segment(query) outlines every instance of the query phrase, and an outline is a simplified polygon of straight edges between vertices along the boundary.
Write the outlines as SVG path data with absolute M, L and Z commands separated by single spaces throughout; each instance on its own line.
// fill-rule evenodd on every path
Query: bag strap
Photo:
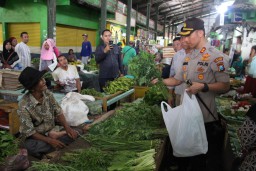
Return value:
M 214 115 L 205 103 L 202 99 L 200 95 L 197 93 L 196 96 L 203 105 L 208 111 L 215 120 L 216 121 L 218 121 Z
M 126 52 L 124 53 L 124 57 L 125 55 L 128 51 L 132 49 L 132 47 L 129 48 L 131 49 L 126 50 Z

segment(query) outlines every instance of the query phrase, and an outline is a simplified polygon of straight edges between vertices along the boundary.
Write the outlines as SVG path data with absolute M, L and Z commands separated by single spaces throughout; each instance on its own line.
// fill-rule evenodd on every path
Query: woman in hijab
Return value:
M 15 47 L 17 44 L 17 39 L 14 37 L 10 37 L 9 39 L 11 43 L 12 48 L 15 52 Z
M 50 39 L 46 39 L 48 40 L 45 40 L 42 46 L 40 60 L 40 64 L 39 69 L 40 71 L 44 70 L 48 70 L 48 66 L 52 64 L 54 59 L 56 59 L 56 54 L 54 52 L 54 48 L 53 50 L 54 45 L 53 41 Z
M 18 61 L 19 58 L 17 54 L 12 48 L 10 40 L 5 40 L 3 44 L 3 51 L 0 58 L 1 58 L 1 62 L 3 65 L 3 67 L 1 68 L 6 69 L 4 68 L 14 69 L 15 65 L 19 62 Z

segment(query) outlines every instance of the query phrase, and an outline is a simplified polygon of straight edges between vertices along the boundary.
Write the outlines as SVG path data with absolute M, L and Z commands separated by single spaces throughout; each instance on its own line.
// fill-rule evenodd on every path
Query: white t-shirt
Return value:
M 23 42 L 18 43 L 15 47 L 15 53 L 16 51 L 19 57 L 18 63 L 20 63 L 22 67 L 22 69 L 24 69 L 28 66 L 31 66 L 31 56 L 29 47 Z
M 64 87 L 64 88 L 66 92 L 70 92 L 76 90 L 77 90 L 76 84 L 76 80 L 74 79 L 79 79 L 79 75 L 78 74 L 77 69 L 76 67 L 72 65 L 68 65 L 68 69 L 66 70 L 65 70 L 60 67 L 57 68 L 52 74 L 54 81 L 58 81 L 65 84 Z

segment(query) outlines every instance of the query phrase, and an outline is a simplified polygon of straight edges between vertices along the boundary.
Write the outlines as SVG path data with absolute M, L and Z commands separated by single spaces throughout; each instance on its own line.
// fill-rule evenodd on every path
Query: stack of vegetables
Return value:
M 18 141 L 10 134 L 6 131 L 0 131 L 0 163 L 2 163 L 7 156 L 15 155 L 18 151 Z
M 83 95 L 90 95 L 96 97 L 103 97 L 103 94 L 99 92 L 92 88 L 90 89 L 82 89 L 80 93 Z
M 155 104 L 159 104 L 162 102 L 160 101 L 165 101 L 168 99 L 168 95 L 169 95 L 167 87 L 162 83 L 161 75 L 161 71 L 160 71 L 155 63 L 155 56 L 146 52 L 142 51 L 139 55 L 133 58 L 129 63 L 129 74 L 133 75 L 135 78 L 135 85 L 138 86 L 145 86 L 150 87 L 148 91 L 145 94 L 145 102 L 151 105 Z M 153 85 L 151 83 L 152 80 L 157 78 L 159 81 L 157 84 Z
M 131 88 L 134 84 L 134 83 L 133 79 L 124 77 L 120 77 L 114 80 L 115 81 L 108 82 L 107 86 L 104 88 L 103 88 L 105 93 L 108 94 L 114 94 L 119 91 L 124 92 L 130 90 Z
M 70 62 L 69 64 L 73 65 L 77 66 L 75 65 L 80 65 L 81 63 L 81 61 L 72 61 L 74 62 Z
M 155 56 L 146 52 L 143 51 L 129 61 L 129 74 L 133 75 L 135 78 L 135 85 L 140 86 L 150 86 L 151 84 L 152 79 L 161 77 L 161 73 L 157 67 L 154 60 Z
M 114 151 L 113 158 L 111 165 L 108 170 L 154 170 L 155 164 L 154 156 L 156 152 L 155 150 L 160 142 L 159 138 L 165 137 L 167 133 L 163 123 L 161 111 L 159 106 L 155 105 L 149 105 L 141 100 L 139 100 L 129 104 L 125 104 L 123 108 L 117 111 L 117 113 L 111 118 L 99 124 L 94 126 L 90 131 L 86 139 L 90 141 L 93 146 L 101 149 L 105 151 Z
M 85 65 L 84 68 L 85 70 L 90 71 L 97 71 L 98 69 L 98 67 L 96 61 L 94 56 L 93 59 L 92 57 L 89 63 L 90 64 Z
M 88 170 L 107 171 L 122 171 L 145 170 L 149 171 L 155 169 L 156 165 L 155 159 L 156 149 L 158 149 L 161 142 L 161 138 L 168 135 L 162 119 L 160 107 L 156 105 L 147 105 L 143 100 L 138 100 L 129 104 L 124 104 L 124 107 L 117 111 L 117 113 L 107 120 L 101 123 L 95 125 L 90 129 L 88 134 L 82 138 L 90 142 L 92 146 L 91 148 L 77 151 L 77 150 L 70 153 L 66 153 L 62 158 L 63 165 L 56 164 L 34 163 L 32 167 L 36 170 L 67 170 L 65 171 L 79 170 L 90 171 Z

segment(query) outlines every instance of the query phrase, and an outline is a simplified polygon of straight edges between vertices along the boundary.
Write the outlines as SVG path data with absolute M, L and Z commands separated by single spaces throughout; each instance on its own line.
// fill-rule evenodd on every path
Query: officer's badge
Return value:
M 202 67 L 198 67 L 197 70 L 197 72 L 201 72 L 200 73 L 204 72 L 205 69 Z
M 198 74 L 198 78 L 199 80 L 203 80 L 204 79 L 204 75 L 202 74 Z
M 207 53 L 203 55 L 201 59 L 203 61 L 209 61 L 209 59 L 210 55 Z
M 187 73 L 184 73 L 183 75 L 183 79 L 186 80 L 187 78 Z
M 201 53 L 205 52 L 206 48 L 204 47 L 203 47 L 200 52 Z
M 185 59 L 185 62 L 189 62 L 190 60 L 189 56 L 188 58 L 187 56 Z
M 218 65 L 218 71 L 222 72 L 226 70 L 225 69 L 224 65 Z
M 215 59 L 214 62 L 216 63 L 220 61 L 223 61 L 223 57 L 219 57 Z
M 186 71 L 187 69 L 187 67 L 185 66 L 183 66 L 183 71 Z

